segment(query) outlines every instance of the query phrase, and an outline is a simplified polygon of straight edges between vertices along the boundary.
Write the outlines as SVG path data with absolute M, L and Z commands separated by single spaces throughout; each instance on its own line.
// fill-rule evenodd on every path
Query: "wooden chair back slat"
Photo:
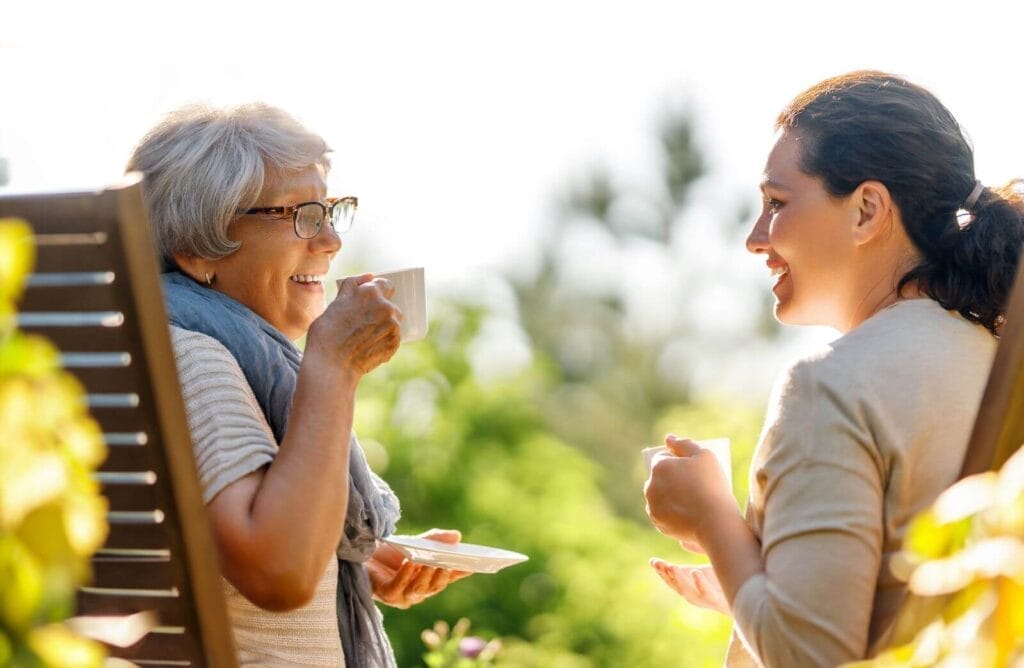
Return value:
M 90 326 L 41 326 L 33 324 L 26 324 L 19 318 L 19 326 L 24 332 L 44 336 L 56 345 L 61 351 L 90 352 L 126 352 L 128 347 L 124 332 L 120 327 Z
M 90 393 L 117 393 L 130 385 L 133 373 L 129 367 L 106 366 L 102 367 L 69 369 L 83 385 L 85 390 Z
M 151 609 L 158 614 L 160 627 L 130 648 L 109 647 L 110 653 L 143 665 L 236 666 L 237 662 L 212 540 L 198 482 L 158 277 L 158 266 L 143 205 L 139 179 L 99 193 L 73 193 L 0 197 L 0 216 L 22 217 L 34 228 L 38 260 L 19 308 L 18 325 L 26 332 L 48 337 L 60 350 L 67 369 L 85 385 L 89 410 L 102 428 L 110 455 L 96 476 L 110 505 L 108 540 L 94 558 L 95 582 L 78 592 L 79 613 L 124 615 Z
M 174 571 L 169 567 L 170 554 L 165 557 L 97 557 L 92 561 L 93 573 L 91 585 L 96 587 L 146 589 L 168 589 L 175 586 Z
M 102 484 L 101 493 L 106 497 L 111 508 L 116 508 L 128 511 L 143 511 L 157 508 L 156 493 L 153 483 L 149 485 L 141 484 Z
M 144 611 L 155 611 L 162 625 L 186 626 L 189 622 L 180 600 L 181 596 L 180 592 L 173 588 L 148 590 L 144 589 L 104 588 L 90 586 L 78 590 L 77 598 L 79 607 L 88 609 L 90 615 L 120 615 Z
M 60 312 L 77 311 L 90 312 L 117 311 L 118 303 L 108 285 L 96 284 L 75 285 L 69 281 L 55 281 L 53 285 L 39 286 L 30 286 L 20 303 L 19 308 L 25 311 L 48 311 Z M 105 272 L 106 275 L 100 274 L 96 280 L 107 278 L 114 280 L 112 272 Z

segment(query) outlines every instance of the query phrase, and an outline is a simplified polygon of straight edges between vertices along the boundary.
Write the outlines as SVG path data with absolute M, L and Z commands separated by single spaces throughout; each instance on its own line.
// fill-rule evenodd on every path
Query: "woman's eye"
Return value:
M 781 201 L 771 198 L 766 198 L 764 201 L 764 205 L 767 211 L 772 215 L 776 214 L 783 205 Z

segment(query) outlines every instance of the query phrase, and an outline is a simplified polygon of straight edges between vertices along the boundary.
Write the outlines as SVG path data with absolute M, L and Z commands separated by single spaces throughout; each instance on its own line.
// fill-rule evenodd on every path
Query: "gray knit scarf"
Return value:
M 181 273 L 172 271 L 161 276 L 170 324 L 181 328 L 206 334 L 223 344 L 237 360 L 278 442 L 285 434 L 302 354 L 281 332 L 247 307 L 220 292 L 205 287 Z M 393 533 L 400 514 L 398 500 L 387 484 L 370 470 L 361 447 L 353 434 L 350 439 L 349 479 L 350 485 L 344 531 L 337 552 L 339 560 L 339 580 L 337 590 L 337 617 L 346 663 L 349 668 L 394 668 L 395 662 L 391 647 L 383 627 L 381 615 L 373 601 L 370 581 L 364 564 L 374 553 L 378 540 Z

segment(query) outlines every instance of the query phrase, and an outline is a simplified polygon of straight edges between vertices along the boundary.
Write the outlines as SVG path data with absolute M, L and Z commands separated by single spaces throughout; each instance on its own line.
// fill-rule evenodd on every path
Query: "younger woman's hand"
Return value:
M 660 532 L 681 542 L 687 549 L 703 551 L 701 547 L 701 530 L 728 512 L 739 512 L 727 480 L 713 452 L 700 447 L 696 442 L 669 434 L 665 440 L 669 452 L 656 454 L 644 491 L 647 504 L 646 510 L 653 524 Z
M 708 566 L 702 566 L 690 567 L 668 563 L 660 559 L 652 558 L 650 564 L 666 584 L 693 605 L 712 610 L 727 615 L 731 614 L 730 607 L 712 567 Z
M 374 597 L 385 604 L 402 609 L 415 605 L 445 589 L 448 585 L 467 576 L 472 573 L 427 566 L 409 561 L 396 549 L 384 542 L 375 552 L 367 564 Z M 458 531 L 434 529 L 418 535 L 417 537 L 454 544 L 460 542 L 462 536 Z

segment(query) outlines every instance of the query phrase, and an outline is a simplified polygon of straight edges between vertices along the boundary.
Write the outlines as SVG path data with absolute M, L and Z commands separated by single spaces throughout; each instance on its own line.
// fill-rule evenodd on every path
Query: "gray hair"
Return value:
M 237 250 L 239 243 L 230 240 L 227 235 L 228 226 L 238 215 L 238 211 L 252 207 L 267 184 L 312 167 L 320 166 L 326 174 L 331 165 L 326 154 L 330 150 L 323 138 L 311 132 L 283 110 L 261 103 L 254 103 L 219 110 L 205 105 L 189 105 L 171 113 L 145 135 L 133 152 L 126 169 L 145 173 L 143 190 L 157 249 L 167 267 L 175 266 L 171 257 L 176 254 L 214 259 L 223 257 Z

